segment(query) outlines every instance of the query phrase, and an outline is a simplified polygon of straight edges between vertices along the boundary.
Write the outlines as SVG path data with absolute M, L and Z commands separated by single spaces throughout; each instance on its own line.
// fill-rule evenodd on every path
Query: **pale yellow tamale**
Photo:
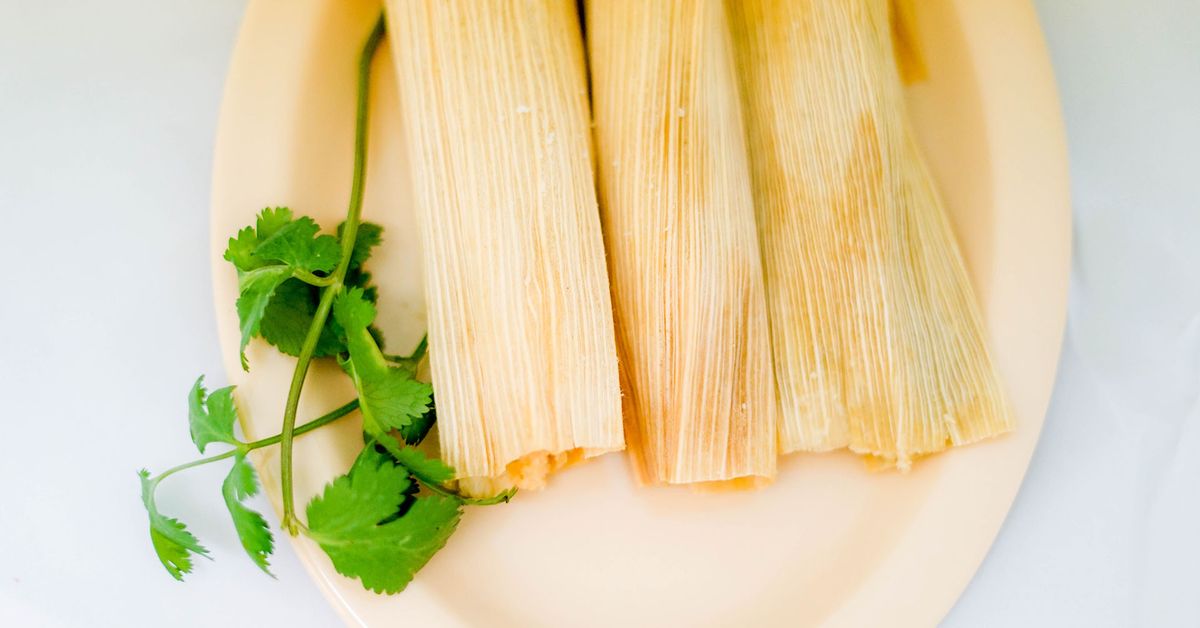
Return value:
M 608 255 L 625 398 L 626 433 L 640 479 L 645 483 L 755 485 L 774 477 L 777 457 L 774 390 L 764 294 L 745 141 L 728 24 L 721 0 L 587 0 L 586 17 L 603 225 Z
M 780 444 L 782 451 L 821 451 L 844 447 L 905 469 L 914 458 L 1011 430 L 1011 415 L 989 355 L 978 307 L 946 214 L 918 148 L 906 114 L 896 52 L 919 59 L 912 42 L 894 42 L 892 28 L 911 28 L 911 14 L 892 15 L 889 0 L 730 0 L 729 7 L 742 84 L 780 403 Z
M 436 398 L 441 456 L 457 470 L 462 491 L 485 495 L 510 486 L 539 487 L 549 472 L 566 463 L 623 447 L 621 406 L 612 315 L 592 168 L 585 64 L 578 16 L 573 0 L 389 0 L 385 3 L 423 249 L 431 369 Z

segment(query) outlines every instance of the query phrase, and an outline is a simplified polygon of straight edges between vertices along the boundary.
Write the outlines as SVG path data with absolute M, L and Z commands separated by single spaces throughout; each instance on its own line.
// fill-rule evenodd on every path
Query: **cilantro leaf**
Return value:
M 241 358 L 243 368 L 249 370 L 244 350 L 251 338 L 260 335 L 285 354 L 298 356 L 319 301 L 321 289 L 293 276 L 298 272 L 331 272 L 340 258 L 340 243 L 345 224 L 338 226 L 337 236 L 319 235 L 319 226 L 309 217 L 295 217 L 289 208 L 265 208 L 258 216 L 255 226 L 243 228 L 229 241 L 224 257 L 238 269 L 240 293 L 238 310 L 242 333 Z M 363 222 L 359 227 L 344 282 L 345 286 L 362 288 L 366 298 L 373 303 L 377 298 L 376 288 L 370 284 L 371 276 L 361 268 L 375 247 L 382 241 L 382 226 Z M 322 331 L 314 357 L 332 356 L 346 351 L 339 326 L 331 319 Z M 369 331 L 378 339 L 382 339 L 379 331 L 372 326 Z
M 208 443 L 219 442 L 235 445 L 240 444 L 234 434 L 234 423 L 237 417 L 237 411 L 232 395 L 234 387 L 230 386 L 216 390 L 209 395 L 203 386 L 204 376 L 199 376 L 188 395 L 189 415 L 189 425 L 191 437 L 198 450 L 203 453 Z
M 293 220 L 293 213 L 288 207 L 276 207 L 274 208 L 265 208 L 261 211 L 256 220 L 256 228 L 259 238 L 263 240 L 270 238 Z
M 362 290 L 352 288 L 339 295 L 333 306 L 334 317 L 345 330 L 364 330 L 373 323 L 378 311 L 370 301 L 366 299 Z
M 365 588 L 375 592 L 392 594 L 402 591 L 414 576 L 445 543 L 454 530 L 461 515 L 461 505 L 457 499 L 443 496 L 408 497 L 412 485 L 408 470 L 395 465 L 373 447 L 366 447 L 350 471 L 327 485 L 323 493 L 312 500 L 307 507 L 308 533 L 329 556 L 338 572 L 348 577 L 359 578 Z M 400 517 L 395 515 L 406 502 L 410 504 Z
M 382 227 L 378 224 L 367 222 L 363 222 L 359 224 L 351 256 L 350 267 L 355 268 L 361 267 L 371 255 L 373 248 L 382 242 Z M 336 231 L 338 240 L 342 240 L 345 223 L 339 224 Z
M 201 545 L 196 537 L 189 532 L 184 524 L 173 518 L 167 517 L 158 512 L 153 498 L 154 484 L 150 479 L 150 473 L 145 469 L 140 469 L 138 473 L 141 486 L 141 495 L 144 506 L 149 516 L 149 525 L 152 544 L 156 554 L 163 566 L 174 579 L 182 581 L 184 573 L 190 573 L 193 565 L 191 554 L 208 557 L 208 550 Z
M 293 220 L 293 215 L 290 209 L 281 207 L 263 209 L 257 218 L 255 227 L 248 227 L 241 229 L 235 237 L 230 239 L 223 258 L 231 262 L 240 272 L 248 272 L 269 264 L 269 262 L 255 254 L 255 250 L 260 243 L 268 239 Z
M 432 389 L 428 384 L 416 380 L 410 369 L 390 366 L 384 357 L 369 329 L 376 315 L 375 307 L 365 298 L 362 289 L 352 288 L 339 295 L 333 306 L 334 318 L 344 331 L 350 357 L 343 365 L 353 380 L 359 395 L 364 431 L 390 449 L 398 448 L 394 440 L 387 435 L 391 430 L 404 428 L 427 413 L 432 401 Z
M 240 356 L 242 368 L 247 371 L 249 367 L 245 354 L 245 349 L 250 339 L 258 334 L 263 316 L 274 292 L 293 272 L 288 266 L 274 265 L 259 268 L 243 274 L 239 279 L 240 295 L 236 302 L 241 331 Z
M 227 248 L 223 258 L 232 263 L 241 272 L 249 272 L 266 264 L 254 255 L 254 251 L 259 241 L 255 230 L 251 227 L 245 227 L 239 231 L 235 237 L 229 239 Z
M 422 416 L 415 418 L 407 425 L 398 429 L 405 444 L 416 446 L 422 442 L 436 421 L 436 398 L 432 396 L 429 408 Z M 422 337 L 418 345 L 412 353 L 406 356 L 386 356 L 386 358 L 397 366 L 408 370 L 415 375 L 419 365 L 427 353 L 428 344 L 427 335 Z
M 344 283 L 347 288 L 359 287 L 364 291 L 364 297 L 372 303 L 376 303 L 378 299 L 378 292 L 376 287 L 371 284 L 372 275 L 359 268 L 350 268 L 347 273 Z
M 304 340 L 312 323 L 320 298 L 320 289 L 295 278 L 286 280 L 277 287 L 263 314 L 259 329 L 260 336 L 286 355 L 298 356 Z M 346 351 L 345 345 L 339 338 L 332 321 L 328 321 L 322 331 L 314 352 L 314 357 L 328 357 Z
M 388 434 L 393 430 L 408 431 L 420 431 L 409 429 L 415 421 L 421 420 L 428 412 L 432 397 L 430 386 L 413 378 L 410 372 L 402 368 L 386 366 L 377 371 L 361 371 L 352 358 L 344 366 L 354 382 L 359 394 L 360 412 L 362 416 L 364 432 L 394 453 L 399 449 L 398 442 Z
M 261 514 L 244 506 L 242 501 L 258 493 L 259 487 L 256 473 L 243 455 L 237 455 L 232 468 L 222 485 L 222 495 L 230 513 L 241 544 L 254 563 L 265 572 L 271 575 L 267 558 L 274 551 L 274 539 L 266 521 Z
M 284 281 L 275 291 L 262 317 L 258 335 L 286 355 L 298 356 L 305 337 L 311 325 L 320 299 L 321 289 L 294 278 Z M 331 317 L 323 328 L 314 352 L 314 357 L 330 357 L 347 351 L 341 328 Z M 345 286 L 364 288 L 364 298 L 374 303 L 377 298 L 376 288 L 369 285 L 371 275 L 353 268 L 346 276 Z M 379 345 L 383 344 L 381 331 L 372 326 L 368 329 Z
M 305 216 L 291 221 L 265 239 L 259 234 L 260 241 L 253 254 L 260 259 L 277 260 L 293 268 L 299 268 L 310 272 L 317 271 L 327 272 L 333 270 L 340 258 L 340 248 L 335 237 L 328 235 L 317 235 L 320 227 L 310 218 Z
M 436 421 L 436 412 L 435 401 L 431 401 L 428 410 L 421 416 L 413 419 L 409 424 L 398 428 L 398 430 L 404 442 L 409 445 L 419 445 L 424 439 L 433 425 Z
M 396 462 L 407 469 L 412 475 L 425 484 L 439 486 L 453 479 L 455 470 L 440 459 L 427 457 L 420 451 L 411 446 L 398 449 L 393 455 Z

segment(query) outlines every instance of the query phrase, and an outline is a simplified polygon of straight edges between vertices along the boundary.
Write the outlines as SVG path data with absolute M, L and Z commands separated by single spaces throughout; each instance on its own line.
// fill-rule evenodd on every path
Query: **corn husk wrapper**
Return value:
M 896 65 L 902 79 L 906 84 L 919 82 L 928 78 L 928 71 L 924 57 L 925 53 L 921 42 L 916 21 L 916 0 L 891 0 L 890 22 L 892 27 L 892 39 Z
M 608 252 L 625 396 L 626 433 L 638 475 L 644 483 L 700 484 L 706 488 L 759 484 L 773 477 L 776 469 L 775 404 L 765 303 L 743 126 L 727 20 L 721 0 L 644 1 L 640 0 L 588 0 L 586 18 L 603 225 Z
M 585 65 L 578 17 L 572 0 L 519 1 L 497 0 L 388 0 L 386 8 L 424 253 L 431 371 L 435 388 L 441 456 L 457 470 L 463 492 L 487 495 L 509 487 L 538 488 L 550 471 L 575 461 L 624 447 L 613 323 L 592 168 Z
M 917 146 L 906 115 L 896 50 L 917 50 L 910 42 L 894 42 L 892 30 L 903 27 L 911 36 L 911 14 L 896 15 L 887 0 L 747 0 L 728 3 L 741 75 L 780 402 L 779 434 L 781 451 L 824 451 L 844 447 L 872 457 L 877 465 L 907 468 L 914 458 L 1011 430 L 1013 421 L 987 348 L 980 314 L 947 216 Z

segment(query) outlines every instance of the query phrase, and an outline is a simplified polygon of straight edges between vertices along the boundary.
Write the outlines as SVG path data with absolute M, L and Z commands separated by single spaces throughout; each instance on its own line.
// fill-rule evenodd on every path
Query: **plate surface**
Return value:
M 909 89 L 910 105 L 931 166 L 945 197 L 987 320 L 990 339 L 1019 420 L 1015 434 L 922 461 L 910 475 L 872 474 L 847 454 L 790 456 L 782 461 L 777 483 L 755 493 L 700 495 L 676 489 L 634 489 L 623 455 L 611 455 L 556 475 L 546 492 L 523 494 L 511 505 L 470 511 L 450 543 L 400 596 L 376 596 L 336 574 L 320 550 L 302 538 L 293 543 L 313 577 L 349 624 L 447 626 L 932 626 L 946 613 L 978 567 L 1011 505 L 1037 440 L 1053 384 L 1065 316 L 1070 238 L 1066 152 L 1052 73 L 1030 3 L 931 0 L 919 3 L 918 30 L 928 56 L 931 80 Z M 277 433 L 292 362 L 256 340 L 248 349 L 252 378 L 237 366 L 236 274 L 220 257 L 227 238 L 265 206 L 286 205 L 331 227 L 345 214 L 351 174 L 355 58 L 380 6 L 370 0 L 251 0 L 228 78 L 216 146 L 211 234 L 215 300 L 227 373 L 239 392 L 249 438 Z M 393 351 L 407 352 L 425 329 L 419 249 L 408 193 L 396 89 L 386 43 L 375 65 L 365 218 L 385 225 L 386 241 L 371 266 L 382 285 L 381 324 Z M 297 504 L 303 504 L 331 478 L 347 469 L 360 443 L 356 417 L 297 440 Z M 353 392 L 334 364 L 317 364 L 301 402 L 301 421 L 342 404 Z M 256 459 L 270 498 L 279 507 L 277 450 Z

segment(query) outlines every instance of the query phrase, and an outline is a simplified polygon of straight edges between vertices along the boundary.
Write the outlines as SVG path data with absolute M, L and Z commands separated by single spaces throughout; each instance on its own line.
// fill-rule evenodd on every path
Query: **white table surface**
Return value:
M 244 0 L 0 0 L 0 215 L 7 230 L 0 238 L 0 266 L 5 274 L 0 314 L 0 626 L 140 627 L 336 626 L 337 618 L 286 548 L 273 558 L 277 581 L 264 577 L 239 552 L 220 503 L 217 468 L 182 475 L 162 493 L 160 506 L 202 531 L 217 560 L 200 564 L 186 585 L 168 579 L 150 551 L 134 473 L 142 464 L 157 469 L 192 457 L 182 400 L 198 372 L 223 382 L 212 309 L 207 240 L 211 150 L 221 89 Z M 1200 1 L 1039 0 L 1039 7 L 1059 79 L 1071 148 L 1076 228 L 1070 319 L 1056 392 L 1027 480 L 987 561 L 944 624 L 948 626 L 1200 626 L 1200 214 Z

